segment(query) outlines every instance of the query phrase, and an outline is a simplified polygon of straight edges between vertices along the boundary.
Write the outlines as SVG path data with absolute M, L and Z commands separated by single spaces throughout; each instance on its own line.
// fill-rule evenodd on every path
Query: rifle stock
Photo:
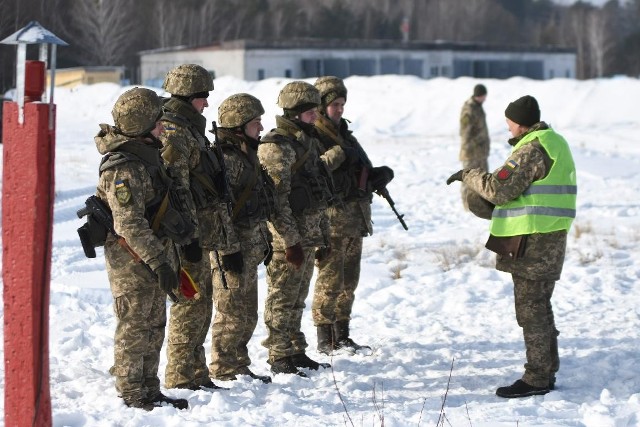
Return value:
M 144 262 L 136 252 L 129 246 L 124 237 L 118 235 L 114 227 L 113 217 L 108 206 L 101 200 L 97 196 L 93 195 L 88 198 L 85 202 L 85 207 L 77 211 L 78 219 L 88 215 L 93 218 L 103 227 L 116 238 L 119 245 L 128 252 L 136 263 L 140 263 L 152 276 L 157 278 L 157 276 L 150 266 Z M 172 291 L 167 294 L 173 302 L 177 302 L 178 298 Z M 81 241 L 86 254 L 85 244 L 90 242 Z M 82 241 L 83 236 L 78 229 L 79 233 Z M 93 251 L 93 257 L 95 257 L 95 251 Z M 104 243 L 103 241 L 100 245 Z

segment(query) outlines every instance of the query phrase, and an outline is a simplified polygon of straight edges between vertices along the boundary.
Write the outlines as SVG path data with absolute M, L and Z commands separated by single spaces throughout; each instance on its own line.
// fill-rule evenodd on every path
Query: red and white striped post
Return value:
M 6 44 L 17 44 L 16 79 L 17 102 L 5 102 L 3 109 L 3 144 L 2 231 L 5 383 L 4 398 L 5 412 L 4 421 L 6 426 L 51 426 L 52 420 L 49 380 L 49 303 L 54 191 L 55 110 L 53 95 L 56 45 L 65 43 L 33 20 L 27 26 L 0 42 Z M 42 101 L 46 84 L 47 44 L 52 44 L 51 87 L 48 103 Z M 40 61 L 26 61 L 27 44 L 40 44 Z

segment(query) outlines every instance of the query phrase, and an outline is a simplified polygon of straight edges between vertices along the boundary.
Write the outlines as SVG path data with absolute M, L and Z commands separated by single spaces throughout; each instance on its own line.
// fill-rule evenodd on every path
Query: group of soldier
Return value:
M 212 125 L 213 144 L 208 137 L 203 112 L 214 85 L 210 73 L 201 66 L 186 63 L 167 72 L 163 87 L 170 97 L 162 99 L 152 90 L 136 87 L 120 95 L 112 110 L 114 125 L 101 124 L 95 143 L 103 157 L 96 197 L 112 220 L 111 228 L 97 225 L 100 215 L 87 218 L 94 246 L 103 245 L 117 321 L 114 344 L 114 364 L 111 370 L 117 391 L 127 406 L 149 410 L 167 403 L 183 410 L 189 402 L 162 394 L 157 373 L 166 327 L 166 297 L 172 298 L 168 323 L 165 387 L 194 390 L 219 388 L 212 380 L 230 381 L 243 375 L 269 384 L 272 377 L 251 372 L 248 345 L 258 322 L 258 267 L 265 264 L 268 289 L 263 313 L 268 335 L 264 341 L 272 374 L 290 374 L 306 377 L 309 371 L 330 366 L 311 359 L 306 352 L 308 345 L 301 323 L 314 267 L 318 268 L 311 310 L 317 333 L 317 351 L 328 356 L 337 351 L 352 353 L 370 348 L 356 344 L 350 337 L 350 318 L 359 279 L 363 237 L 371 233 L 371 194 L 384 190 L 394 176 L 390 167 L 374 167 L 342 117 L 348 93 L 343 81 L 333 76 L 319 77 L 314 85 L 300 80 L 285 84 L 276 101 L 283 113 L 276 116 L 276 128 L 261 137 L 264 109 L 259 99 L 244 92 L 227 97 L 218 107 L 218 121 Z M 210 360 L 208 366 L 204 346 L 210 325 L 212 330 Z

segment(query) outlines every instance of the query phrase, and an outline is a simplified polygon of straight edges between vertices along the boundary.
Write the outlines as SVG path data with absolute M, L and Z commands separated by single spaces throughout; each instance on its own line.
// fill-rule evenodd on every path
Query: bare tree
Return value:
M 98 65 L 115 65 L 120 63 L 126 55 L 128 50 L 134 43 L 139 28 L 135 19 L 131 15 L 135 9 L 136 0 L 74 0 L 72 4 L 72 14 L 71 25 L 74 36 L 74 44 L 82 54 L 82 63 Z

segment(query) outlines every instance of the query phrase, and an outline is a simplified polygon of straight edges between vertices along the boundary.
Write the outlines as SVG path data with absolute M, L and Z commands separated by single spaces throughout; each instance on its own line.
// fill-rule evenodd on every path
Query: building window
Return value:
M 438 75 L 438 68 L 437 66 L 434 66 L 430 67 L 430 76 L 433 77 L 437 77 Z
M 257 79 L 260 80 L 266 79 L 265 78 L 265 70 L 263 69 L 258 69 L 257 75 Z
M 286 78 L 290 78 L 292 77 L 292 73 L 291 69 L 285 69 L 285 76 Z
M 442 66 L 441 69 L 441 76 L 448 77 L 450 76 L 450 67 L 448 66 Z

